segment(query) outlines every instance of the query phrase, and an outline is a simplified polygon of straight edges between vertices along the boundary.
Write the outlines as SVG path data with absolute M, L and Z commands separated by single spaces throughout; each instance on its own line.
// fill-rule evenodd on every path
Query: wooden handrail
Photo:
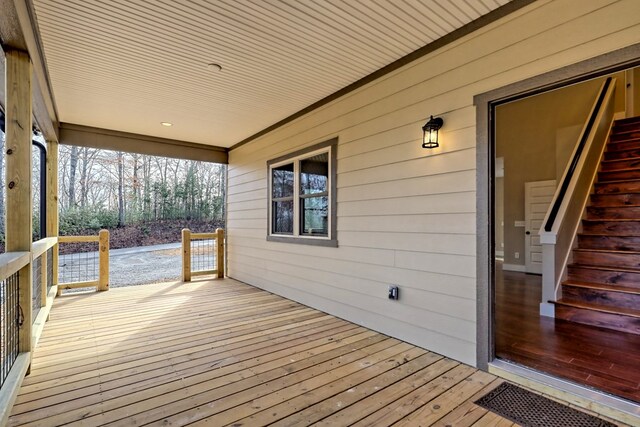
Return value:
M 608 77 L 603 84 L 597 99 L 592 109 L 588 119 L 582 131 L 579 142 L 572 158 L 572 160 L 565 172 L 563 178 L 559 191 L 555 194 L 552 206 L 546 219 L 544 227 L 544 231 L 551 232 L 557 216 L 563 203 L 570 184 L 574 177 L 575 172 L 582 155 L 585 146 L 592 134 L 593 127 L 602 107 L 604 100 L 612 81 L 612 77 Z
M 191 240 L 206 239 L 216 239 L 217 237 L 217 233 L 191 233 L 190 236 L 191 236 Z
M 58 238 L 54 237 L 47 237 L 49 238 L 44 238 L 37 241 L 32 244 L 32 258 L 35 259 L 39 257 L 49 249 L 56 245 L 58 242 Z
M 98 242 L 99 240 L 99 236 L 61 236 L 59 237 L 58 238 L 58 242 L 61 243 L 77 243 L 94 242 Z
M 9 252 L 0 254 L 0 280 L 4 280 L 12 275 L 17 272 L 29 263 L 31 255 L 30 252 L 23 251 L 25 252 Z

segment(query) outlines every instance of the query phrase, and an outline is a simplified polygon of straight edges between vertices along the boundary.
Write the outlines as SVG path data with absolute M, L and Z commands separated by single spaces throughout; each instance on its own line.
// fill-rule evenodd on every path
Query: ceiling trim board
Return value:
M 31 0 L 0 0 L 0 38 L 3 51 L 12 50 L 18 50 L 28 52 L 32 63 L 34 76 L 32 101 L 34 118 L 40 130 L 47 140 L 58 141 L 58 115 L 49 75 L 44 58 L 41 40 Z M 3 88 L 0 104 L 4 105 L 4 58 L 0 63 L 2 74 L 0 80 Z
M 414 51 L 345 87 L 297 112 L 256 133 L 233 145 L 228 150 L 232 151 L 289 123 L 323 106 L 356 90 L 361 87 L 386 75 L 426 55 L 451 43 L 520 9 L 536 1 L 534 0 L 512 0 L 487 14 L 483 15 L 454 31 L 445 35 L 434 41 Z
M 62 122 L 60 126 L 60 143 L 64 144 L 126 152 L 192 160 L 198 160 L 224 164 L 228 164 L 228 149 L 226 148 L 170 139 L 111 130 L 67 123 Z

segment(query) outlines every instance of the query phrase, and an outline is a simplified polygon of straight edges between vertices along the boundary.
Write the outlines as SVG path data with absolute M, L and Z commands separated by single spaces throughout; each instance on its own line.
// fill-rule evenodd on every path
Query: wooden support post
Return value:
M 99 268 L 98 291 L 105 291 L 109 290 L 109 231 L 104 229 L 99 231 Z
M 58 198 L 58 142 L 54 141 L 47 141 L 47 163 L 46 167 L 47 185 L 47 214 L 46 235 L 49 237 L 58 237 L 59 233 L 59 228 L 58 217 L 59 213 Z M 51 285 L 53 286 L 58 284 L 59 264 L 59 246 L 56 242 L 52 249 L 53 253 L 52 259 L 53 281 Z M 59 296 L 61 291 L 57 291 Z
M 217 268 L 217 278 L 224 278 L 225 273 L 224 250 L 224 230 L 219 227 L 216 231 L 216 246 Z
M 189 229 L 183 229 L 182 232 L 182 281 L 187 282 L 191 281 L 191 233 Z
M 6 181 L 6 251 L 31 251 L 32 247 L 32 95 L 31 84 L 32 68 L 28 53 L 9 49 L 5 54 L 6 79 L 5 127 Z M 19 352 L 32 352 L 32 264 L 29 263 L 19 271 L 19 304 L 22 315 L 19 333 Z

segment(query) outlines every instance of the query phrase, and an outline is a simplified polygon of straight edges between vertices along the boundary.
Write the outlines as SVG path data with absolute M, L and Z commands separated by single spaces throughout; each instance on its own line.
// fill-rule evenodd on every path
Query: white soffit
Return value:
M 507 0 L 115 0 L 33 0 L 60 120 L 64 122 L 220 146 L 229 147 L 373 72 L 505 4 Z M 221 71 L 207 67 L 209 63 L 221 64 Z M 160 122 L 170 122 L 174 126 L 162 126 Z

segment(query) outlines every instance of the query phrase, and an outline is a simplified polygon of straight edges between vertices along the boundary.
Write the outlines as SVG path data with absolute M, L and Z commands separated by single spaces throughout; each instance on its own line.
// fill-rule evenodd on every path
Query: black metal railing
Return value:
M 587 141 L 591 133 L 597 117 L 601 109 L 605 97 L 612 80 L 612 78 L 608 77 L 605 82 L 596 102 L 595 106 L 590 116 L 575 153 L 573 157 L 569 168 L 563 180 L 557 197 L 551 209 L 549 217 L 544 227 L 545 231 L 550 232 L 552 229 L 556 218 L 571 181 L 576 168 L 578 164 Z
M 19 325 L 21 320 L 19 304 L 19 273 L 17 272 L 0 282 L 0 360 L 0 386 L 1 388 L 15 362 L 19 352 Z
M 59 283 L 65 283 L 86 282 L 98 280 L 99 274 L 99 255 L 97 242 L 82 244 L 85 249 L 87 245 L 95 246 L 95 251 L 59 254 Z M 70 243 L 64 245 L 72 246 L 77 244 Z M 65 252 L 69 252 L 69 248 L 65 248 Z
M 216 248 L 215 239 L 195 239 L 191 241 L 191 269 L 193 272 L 209 270 L 215 270 L 215 254 Z
M 33 310 L 32 318 L 34 322 L 41 308 L 42 304 L 41 305 L 42 298 L 41 294 L 42 288 L 42 264 L 41 257 L 35 258 L 32 263 L 32 312 Z
M 47 261 L 47 273 L 46 271 L 47 279 L 47 294 L 48 296 L 50 290 L 53 285 L 53 274 L 54 270 L 53 259 L 53 248 L 49 248 L 46 252 L 45 257 L 46 255 Z

